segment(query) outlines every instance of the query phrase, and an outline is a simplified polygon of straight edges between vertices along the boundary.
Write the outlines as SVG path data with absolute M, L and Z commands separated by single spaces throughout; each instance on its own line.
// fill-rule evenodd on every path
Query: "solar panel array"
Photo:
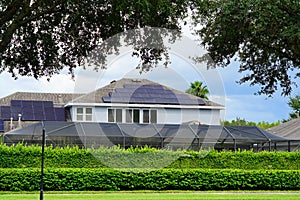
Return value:
M 192 99 L 189 95 L 185 94 L 175 94 L 172 90 L 166 89 L 160 85 L 152 85 L 130 84 L 125 84 L 123 88 L 116 88 L 114 92 L 110 92 L 108 96 L 102 97 L 103 102 L 108 103 L 126 103 L 135 104 L 139 103 L 144 104 L 161 104 L 182 105 L 205 105 L 205 102 L 201 99 Z
M 43 120 L 50 121 L 65 121 L 65 112 L 64 108 L 55 108 L 52 101 L 43 101 L 21 100 L 11 100 L 11 106 L 0 106 L 0 119 L 5 120 L 9 120 L 13 117 L 13 120 L 18 120 L 19 116 L 17 115 L 22 114 L 21 119 L 25 121 L 39 121 Z

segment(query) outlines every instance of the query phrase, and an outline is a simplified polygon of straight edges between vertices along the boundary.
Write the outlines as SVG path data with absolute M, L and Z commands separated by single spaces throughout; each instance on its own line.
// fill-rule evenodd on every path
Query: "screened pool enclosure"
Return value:
M 71 122 L 55 122 L 47 121 L 33 124 L 21 129 L 17 129 L 7 133 L 3 134 L 2 142 L 8 145 L 10 145 L 22 142 L 26 144 L 41 144 L 42 132 L 43 126 L 46 132 L 46 145 L 61 146 L 76 146 L 89 148 L 92 147 L 97 148 L 101 146 L 105 146 L 109 147 L 117 145 L 126 148 L 132 146 L 148 146 L 158 148 L 163 148 L 175 150 L 178 149 L 191 149 L 195 150 L 213 148 L 219 150 L 223 149 L 232 150 L 243 149 L 247 150 L 252 149 L 255 151 L 267 150 L 269 151 L 274 150 L 293 151 L 298 149 L 299 143 L 298 141 L 285 138 L 273 134 L 257 127 L 235 126 L 199 125 L 185 125 L 163 124 L 136 124 L 114 123 L 91 123 L 83 122 L 79 123 Z

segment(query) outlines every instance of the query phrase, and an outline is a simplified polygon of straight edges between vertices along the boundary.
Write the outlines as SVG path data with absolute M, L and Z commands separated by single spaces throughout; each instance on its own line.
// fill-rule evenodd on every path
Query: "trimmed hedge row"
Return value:
M 45 168 L 103 168 L 107 167 L 118 168 L 125 168 L 129 166 L 131 168 L 139 168 L 148 167 L 159 168 L 164 167 L 178 169 L 189 169 L 193 168 L 212 169 L 269 169 L 292 170 L 300 170 L 300 152 L 260 152 L 258 153 L 250 151 L 235 152 L 225 151 L 218 152 L 213 150 L 209 151 L 202 150 L 198 152 L 192 151 L 178 151 L 158 150 L 150 147 L 124 149 L 116 147 L 112 148 L 88 149 L 80 149 L 77 147 L 54 148 L 48 146 L 45 150 Z M 37 146 L 26 146 L 18 143 L 18 145 L 9 147 L 5 145 L 0 145 L 0 168 L 39 168 L 41 164 L 41 147 Z
M 300 171 L 290 170 L 216 170 L 191 169 L 189 170 L 167 169 L 152 171 L 145 171 L 139 170 L 135 172 L 106 169 L 89 169 L 68 168 L 48 169 L 45 171 L 44 188 L 47 191 L 69 191 L 73 190 L 80 191 L 119 190 L 300 190 Z M 39 190 L 40 169 L 0 169 L 0 191 L 35 191 Z

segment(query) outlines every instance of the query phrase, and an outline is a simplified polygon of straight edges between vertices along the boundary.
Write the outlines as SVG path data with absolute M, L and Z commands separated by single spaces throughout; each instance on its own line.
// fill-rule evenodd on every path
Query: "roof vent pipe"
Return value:
M 18 114 L 18 128 L 21 128 L 22 126 L 21 122 L 22 114 Z

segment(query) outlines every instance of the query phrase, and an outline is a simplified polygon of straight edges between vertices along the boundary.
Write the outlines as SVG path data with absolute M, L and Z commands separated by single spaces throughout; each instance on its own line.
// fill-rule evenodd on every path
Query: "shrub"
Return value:
M 202 150 L 198 152 L 194 151 L 187 151 L 183 150 L 177 151 L 162 150 L 146 147 L 132 147 L 126 150 L 118 147 L 93 149 L 81 149 L 77 147 L 69 147 L 61 148 L 45 147 L 45 168 L 108 168 L 106 167 L 120 168 L 128 167 L 135 168 L 151 167 L 156 168 L 161 168 L 163 167 L 177 169 L 245 169 L 249 170 L 254 169 L 265 169 L 296 170 L 300 169 L 300 152 L 261 152 L 243 151 L 239 152 L 223 151 L 219 152 L 214 150 L 210 151 L 206 150 Z M 41 164 L 41 147 L 37 146 L 26 146 L 18 143 L 18 145 L 9 147 L 5 145 L 0 145 L 0 168 L 39 168 Z
M 50 191 L 68 191 L 73 190 L 80 191 L 119 190 L 300 190 L 300 171 L 292 170 L 249 170 L 225 169 L 220 170 L 214 169 L 209 170 L 197 169 L 184 170 L 174 169 L 165 169 L 153 171 L 141 170 L 137 170 L 136 172 L 107 169 L 94 169 L 63 168 L 59 169 L 47 169 L 45 172 L 44 185 L 44 189 Z M 39 190 L 40 169 L 0 169 L 0 191 L 34 191 Z

